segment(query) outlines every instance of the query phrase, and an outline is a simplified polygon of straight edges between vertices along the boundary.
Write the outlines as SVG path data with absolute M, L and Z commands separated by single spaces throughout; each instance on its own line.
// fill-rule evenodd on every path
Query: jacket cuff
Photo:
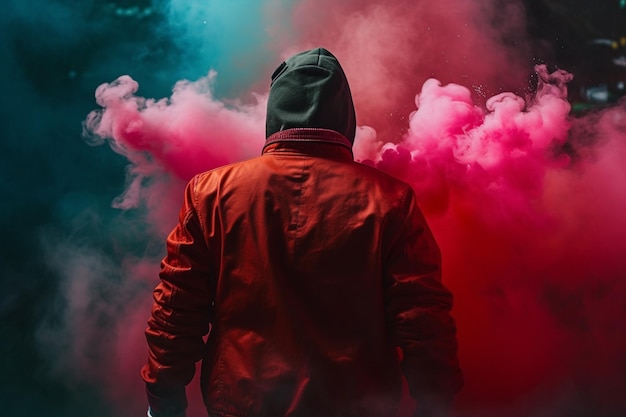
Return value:
M 186 417 L 187 402 L 185 388 L 173 390 L 172 389 L 165 391 L 153 384 L 146 384 L 146 392 L 149 406 L 148 413 L 148 417 Z
M 415 411 L 412 417 L 450 417 L 453 403 L 453 398 L 449 396 L 434 397 L 426 397 L 418 398 Z

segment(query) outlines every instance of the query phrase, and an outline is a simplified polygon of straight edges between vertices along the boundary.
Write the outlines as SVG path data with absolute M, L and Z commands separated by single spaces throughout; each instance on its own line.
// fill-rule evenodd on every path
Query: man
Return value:
M 398 406 L 403 374 L 418 405 L 416 415 L 434 415 L 448 407 L 462 383 L 456 353 L 456 328 L 450 315 L 452 296 L 440 281 L 440 251 L 417 205 L 411 187 L 375 169 L 353 161 L 351 149 L 356 127 L 355 113 L 347 80 L 338 60 L 326 49 L 318 48 L 293 55 L 273 73 L 267 109 L 266 142 L 260 157 L 200 174 L 188 183 L 178 225 L 167 238 L 167 255 L 162 263 L 161 282 L 154 291 L 155 301 L 146 335 L 150 350 L 149 360 L 142 370 L 152 417 L 184 417 L 187 404 L 184 388 L 193 377 L 196 362 L 202 360 L 201 388 L 210 417 L 267 417 L 393 416 Z

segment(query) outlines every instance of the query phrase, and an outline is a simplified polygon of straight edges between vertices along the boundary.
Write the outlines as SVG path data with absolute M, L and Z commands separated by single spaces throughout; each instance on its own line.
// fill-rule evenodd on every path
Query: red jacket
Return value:
M 402 372 L 407 379 L 412 395 L 420 401 L 449 402 L 461 386 L 454 321 L 451 317 L 452 297 L 441 281 L 440 251 L 417 205 L 413 190 L 408 185 L 375 169 L 353 161 L 350 142 L 340 133 L 323 129 L 289 129 L 272 134 L 259 158 L 211 170 L 192 179 L 187 188 L 178 224 L 167 239 L 167 254 L 162 263 L 161 282 L 154 291 L 155 303 L 146 333 L 151 355 L 141 374 L 148 385 L 150 404 L 155 415 L 175 414 L 186 406 L 184 387 L 193 378 L 195 361 L 202 360 L 201 385 L 206 406 L 211 417 L 227 416 L 240 417 L 394 416 L 400 395 Z M 403 351 L 400 362 L 396 347 Z

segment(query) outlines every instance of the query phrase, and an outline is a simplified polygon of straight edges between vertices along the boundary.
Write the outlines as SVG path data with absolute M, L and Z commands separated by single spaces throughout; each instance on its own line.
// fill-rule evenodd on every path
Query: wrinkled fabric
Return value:
M 262 156 L 200 174 L 188 182 L 178 224 L 167 238 L 167 254 L 164 258 L 146 335 L 150 350 L 149 361 L 141 371 L 148 388 L 151 408 L 155 416 L 176 415 L 187 406 L 183 388 L 193 379 L 196 361 L 202 360 L 201 386 L 205 404 L 210 416 L 248 417 L 265 416 L 315 417 L 324 416 L 385 417 L 395 415 L 401 393 L 402 374 L 406 377 L 412 397 L 425 404 L 449 404 L 463 383 L 457 359 L 456 327 L 451 314 L 452 296 L 441 280 L 440 252 L 409 186 L 373 168 L 353 161 L 348 138 L 332 130 L 303 128 L 283 130 L 269 137 Z

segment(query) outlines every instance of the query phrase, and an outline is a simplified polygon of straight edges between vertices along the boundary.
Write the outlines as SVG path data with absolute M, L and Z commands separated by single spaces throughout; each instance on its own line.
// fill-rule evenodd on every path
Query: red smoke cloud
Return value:
M 338 55 L 351 82 L 360 125 L 355 150 L 356 157 L 404 179 L 415 188 L 444 255 L 444 279 L 455 295 L 461 359 L 467 385 L 457 401 L 460 416 L 599 415 L 620 415 L 626 408 L 623 389 L 626 385 L 626 339 L 620 323 L 626 312 L 626 242 L 626 166 L 626 104 L 574 119 L 565 95 L 568 73 L 537 67 L 538 88 L 528 96 L 500 91 L 524 90 L 528 77 L 529 61 L 522 31 L 523 20 L 519 3 L 459 0 L 447 2 L 398 2 L 383 6 L 378 2 L 300 2 L 286 15 L 268 3 L 268 19 L 287 19 L 298 31 L 273 28 L 277 58 L 306 47 L 323 45 Z M 147 202 L 150 223 L 161 236 L 169 231 L 179 205 L 181 186 L 196 172 L 259 154 L 263 141 L 264 95 L 254 96 L 253 104 L 223 103 L 212 96 L 210 87 L 214 74 L 206 79 L 178 84 L 170 100 L 152 101 L 135 96 L 137 84 L 127 76 L 98 89 L 97 98 L 103 109 L 89 116 L 86 130 L 108 142 L 131 161 L 129 189 L 118 203 L 123 209 Z M 144 357 L 120 344 L 118 356 L 132 356 L 139 366 Z M 141 337 L 144 322 L 133 325 L 137 337 Z M 270 69 L 262 78 L 265 92 Z
M 471 102 L 469 91 L 458 85 L 441 86 L 434 80 L 427 81 L 418 98 L 418 110 L 411 116 L 409 130 L 401 144 L 385 146 L 377 165 L 411 183 L 422 197 L 422 204 L 442 247 L 446 281 L 456 294 L 461 358 L 466 374 L 466 387 L 459 400 L 459 408 L 510 416 L 545 412 L 570 413 L 583 408 L 603 415 L 624 409 L 624 400 L 615 394 L 624 385 L 624 353 L 626 338 L 617 329 L 616 318 L 624 313 L 626 264 L 619 254 L 625 249 L 622 237 L 626 226 L 623 188 L 626 172 L 622 162 L 626 148 L 622 129 L 626 114 L 619 105 L 597 119 L 569 119 L 569 105 L 564 96 L 570 75 L 561 71 L 549 75 L 542 66 L 538 68 L 539 84 L 536 96 L 526 100 L 507 92 L 487 100 L 487 114 Z M 593 147 L 578 147 L 577 131 L 592 131 Z M 569 125 L 592 123 L 593 128 L 572 130 Z M 566 140 L 574 146 L 576 153 L 563 151 Z

